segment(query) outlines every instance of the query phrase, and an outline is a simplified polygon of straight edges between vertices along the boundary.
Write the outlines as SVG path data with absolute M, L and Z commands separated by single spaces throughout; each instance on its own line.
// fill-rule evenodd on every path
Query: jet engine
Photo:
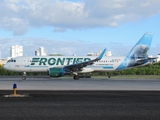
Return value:
M 64 76 L 64 72 L 65 74 L 64 69 L 65 68 L 49 68 L 49 73 L 50 77 L 60 77 Z

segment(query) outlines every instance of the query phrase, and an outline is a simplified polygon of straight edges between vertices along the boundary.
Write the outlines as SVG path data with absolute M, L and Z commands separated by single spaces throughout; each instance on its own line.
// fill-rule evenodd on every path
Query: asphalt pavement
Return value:
M 0 120 L 160 120 L 160 91 L 102 91 L 81 91 L 83 90 L 77 91 L 37 91 L 25 90 L 17 91 L 18 94 L 24 94 L 28 96 L 23 98 L 8 98 L 4 97 L 4 95 L 13 93 L 13 91 L 5 90 L 0 90 Z
M 73 80 L 72 78 L 68 78 L 64 77 L 60 78 L 40 77 L 29 77 L 25 80 L 22 80 L 21 77 L 15 77 L 17 76 L 11 77 L 5 76 L 7 77 L 0 77 L 0 90 L 12 90 L 12 88 L 13 84 L 17 84 L 18 90 L 140 90 L 155 90 L 160 91 L 160 79 L 154 79 L 156 78 L 151 79 L 147 79 L 143 78 L 139 79 L 133 79 L 106 78 L 82 78 L 78 80 Z

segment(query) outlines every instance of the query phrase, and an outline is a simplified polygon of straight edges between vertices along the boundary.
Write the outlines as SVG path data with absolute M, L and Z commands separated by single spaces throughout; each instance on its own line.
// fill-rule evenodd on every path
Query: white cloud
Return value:
M 92 43 L 81 41 L 63 41 L 53 40 L 41 38 L 7 38 L 9 39 L 0 38 L 0 49 L 2 56 L 6 58 L 6 57 L 10 56 L 10 46 L 17 44 L 18 45 L 22 45 L 23 47 L 23 52 L 25 57 L 25 55 L 30 56 L 34 56 L 35 52 L 39 47 L 43 46 L 49 55 L 50 54 L 54 53 L 59 54 L 68 55 L 73 56 L 71 55 L 76 54 L 82 56 L 82 55 L 84 56 L 89 52 L 98 53 L 96 52 L 101 51 L 105 48 L 107 48 L 107 51 L 112 51 L 112 55 L 115 56 L 123 56 L 127 55 L 127 54 L 133 46 L 127 46 L 122 43 L 110 42 L 108 44 L 104 43 Z M 155 46 L 157 47 L 152 47 L 149 54 L 155 56 L 160 53 L 157 53 L 157 49 L 159 49 L 159 45 Z
M 43 46 L 47 52 L 48 54 L 57 53 L 65 55 L 71 55 L 75 54 L 80 55 L 85 55 L 89 52 L 95 52 L 105 49 L 103 48 L 107 47 L 101 44 L 88 43 L 83 41 L 64 41 L 52 40 L 41 38 L 19 38 L 10 38 L 6 39 L 0 38 L 0 50 L 2 54 L 2 57 L 6 57 L 10 56 L 10 46 L 17 44 L 18 45 L 22 45 L 23 47 L 23 51 L 24 55 L 33 56 L 34 56 L 35 52 L 39 47 Z
M 68 29 L 83 29 L 97 27 L 102 27 L 106 26 L 115 27 L 120 25 L 126 22 L 132 22 L 139 19 L 143 18 L 147 18 L 155 15 L 160 13 L 160 0 L 140 0 L 142 1 L 134 0 L 84 0 L 84 2 L 70 2 L 66 0 L 63 1 L 59 0 L 0 0 L 0 28 L 8 30 L 13 31 L 14 35 L 22 35 L 26 33 L 30 27 L 37 27 L 37 28 L 45 26 L 53 26 L 55 32 L 63 32 Z

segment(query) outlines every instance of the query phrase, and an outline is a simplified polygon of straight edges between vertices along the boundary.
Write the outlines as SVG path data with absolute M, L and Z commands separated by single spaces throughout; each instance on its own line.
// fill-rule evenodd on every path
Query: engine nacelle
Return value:
M 65 74 L 64 69 L 65 68 L 49 68 L 49 73 L 50 77 L 60 77 L 64 76 L 64 72 Z

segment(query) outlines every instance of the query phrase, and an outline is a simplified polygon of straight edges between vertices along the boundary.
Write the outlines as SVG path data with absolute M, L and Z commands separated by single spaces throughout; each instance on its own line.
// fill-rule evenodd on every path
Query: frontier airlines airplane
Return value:
M 154 58 L 149 58 L 147 54 L 149 50 L 151 43 L 153 35 L 153 33 L 145 33 L 142 37 L 136 44 L 129 52 L 127 56 L 123 57 L 115 57 L 109 56 L 111 57 L 104 56 L 106 49 L 104 49 L 102 53 L 98 57 L 92 56 L 34 56 L 30 57 L 30 56 L 19 57 L 13 58 L 4 65 L 4 68 L 7 70 L 19 72 L 23 72 L 24 73 L 22 77 L 23 80 L 27 79 L 26 78 L 26 72 L 48 72 L 51 78 L 52 77 L 61 77 L 69 73 L 74 75 L 73 79 L 78 80 L 79 78 L 79 73 L 90 73 L 94 71 L 108 72 L 126 69 L 128 68 L 146 65 L 146 64 L 150 63 L 151 59 L 156 59 Z

